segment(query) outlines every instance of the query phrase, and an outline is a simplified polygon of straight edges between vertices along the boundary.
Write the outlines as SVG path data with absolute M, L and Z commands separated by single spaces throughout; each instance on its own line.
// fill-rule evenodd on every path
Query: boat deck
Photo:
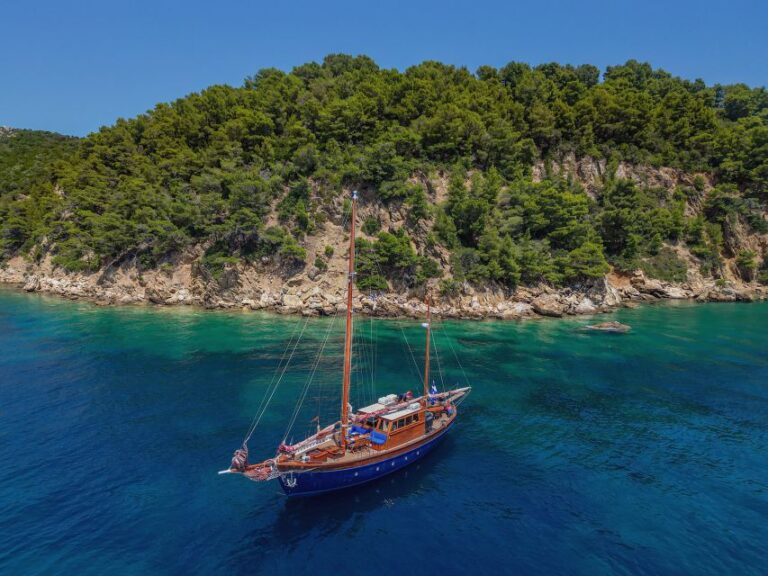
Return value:
M 455 410 L 451 416 L 445 414 L 434 420 L 431 431 L 389 449 L 376 449 L 368 445 L 357 449 L 349 449 L 345 452 L 341 451 L 335 434 L 314 449 L 328 452 L 327 458 L 322 461 L 295 459 L 290 455 L 282 455 L 276 460 L 279 471 L 326 469 L 344 468 L 363 463 L 373 463 L 377 461 L 386 459 L 401 452 L 405 451 L 436 436 L 450 426 L 458 414 Z

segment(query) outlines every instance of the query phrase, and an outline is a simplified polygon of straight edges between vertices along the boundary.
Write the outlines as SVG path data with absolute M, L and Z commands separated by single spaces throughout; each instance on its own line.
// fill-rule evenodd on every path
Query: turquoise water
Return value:
M 329 342 L 291 436 L 295 441 L 311 428 L 312 414 L 335 412 L 341 323 L 246 313 L 219 313 L 185 309 L 107 308 L 0 290 L 0 574 L 333 574 L 358 570 L 383 574 L 653 574 L 767 574 L 768 563 L 768 304 L 676 305 L 623 310 L 611 316 L 634 326 L 627 336 L 578 333 L 588 319 L 443 324 L 435 337 L 447 385 L 471 381 L 475 391 L 462 406 L 461 423 L 432 455 L 410 469 L 353 491 L 309 500 L 288 501 L 274 484 L 255 484 L 233 476 L 217 476 L 243 436 L 292 334 L 304 327 L 305 344 L 295 352 L 296 370 L 287 375 L 251 442 L 252 454 L 269 455 L 283 434 L 317 350 L 328 332 Z M 378 340 L 379 348 L 361 347 L 353 402 L 356 406 L 377 394 L 419 387 L 404 335 L 418 363 L 424 348 L 418 322 L 359 321 L 360 341 Z

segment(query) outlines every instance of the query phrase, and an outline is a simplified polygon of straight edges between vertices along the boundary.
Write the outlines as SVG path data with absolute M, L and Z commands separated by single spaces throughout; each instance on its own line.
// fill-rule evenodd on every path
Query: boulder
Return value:
M 312 265 L 307 272 L 307 276 L 309 279 L 314 281 L 319 275 L 320 271 L 317 267 L 313 266 Z
M 532 305 L 528 303 L 524 302 L 516 302 L 511 305 L 510 309 L 515 313 L 520 316 L 531 316 L 534 312 Z
M 664 297 L 672 299 L 684 299 L 688 298 L 688 295 L 682 288 L 674 286 L 668 286 L 664 288 L 663 293 Z
M 608 282 L 607 278 L 603 278 L 603 290 L 604 292 L 602 304 L 607 307 L 613 307 L 620 306 L 622 301 L 621 291 Z
M 160 291 L 157 287 L 150 286 L 145 289 L 145 295 L 147 299 L 151 302 L 155 304 L 164 304 L 167 299 Z
M 301 299 L 296 295 L 287 293 L 282 296 L 281 304 L 284 308 L 293 309 L 297 309 L 302 308 L 303 303 Z
M 265 291 L 265 292 L 261 294 L 258 304 L 261 308 L 265 308 L 269 307 L 274 306 L 276 302 L 276 298 L 271 294 Z
M 597 312 L 598 308 L 590 298 L 584 297 L 573 309 L 573 313 L 578 314 L 593 314 Z
M 565 311 L 565 305 L 560 300 L 556 294 L 546 294 L 533 300 L 531 304 L 535 312 L 543 316 L 556 317 L 562 317 Z
M 32 292 L 37 291 L 40 287 L 40 279 L 36 276 L 30 276 L 24 284 L 23 289 L 28 292 Z

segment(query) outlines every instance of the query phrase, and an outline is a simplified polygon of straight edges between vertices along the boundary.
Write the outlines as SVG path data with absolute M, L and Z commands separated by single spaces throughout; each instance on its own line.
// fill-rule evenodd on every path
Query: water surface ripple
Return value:
M 460 425 L 432 455 L 418 465 L 363 488 L 318 499 L 287 501 L 276 487 L 217 475 L 242 437 L 290 337 L 304 319 L 246 313 L 214 313 L 188 309 L 107 308 L 0 290 L 0 574 L 331 574 L 361 570 L 385 574 L 559 574 L 765 575 L 768 563 L 768 304 L 670 305 L 620 311 L 611 316 L 634 326 L 627 336 L 579 333 L 586 320 L 443 323 L 436 337 L 446 384 L 472 383 L 475 392 L 463 406 Z M 354 405 L 388 391 L 419 387 L 415 368 L 402 340 L 405 333 L 418 363 L 424 348 L 418 322 L 361 321 Z M 321 319 L 307 323 L 305 341 L 253 440 L 251 453 L 268 455 L 280 439 L 330 321 Z M 292 439 L 310 430 L 312 414 L 335 412 L 342 323 L 335 325 Z M 451 345 L 458 351 L 462 366 L 454 362 Z

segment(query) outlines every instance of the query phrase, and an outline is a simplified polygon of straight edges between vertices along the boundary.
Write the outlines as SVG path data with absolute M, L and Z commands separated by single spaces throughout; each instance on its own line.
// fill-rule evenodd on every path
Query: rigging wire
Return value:
M 401 332 L 414 367 L 415 367 L 415 373 L 423 386 L 424 378 L 416 360 L 409 342 L 405 334 L 402 324 L 401 323 L 400 328 Z
M 312 382 L 331 332 L 336 322 L 337 316 L 334 316 L 327 329 L 323 340 L 313 362 L 311 371 L 304 386 L 300 395 L 289 423 L 284 435 L 282 442 L 284 442 L 290 433 L 303 404 L 310 386 Z
M 259 404 L 242 443 L 245 444 L 249 441 L 258 423 L 257 421 L 259 413 L 261 412 L 263 407 L 281 368 L 288 354 L 288 350 L 290 349 L 297 331 L 301 323 L 298 319 L 294 324 L 294 326 L 282 355 L 273 373 L 270 381 Z
M 441 385 L 441 392 L 445 391 L 446 388 L 445 385 L 443 369 L 438 351 L 437 341 L 435 337 L 434 347 L 433 345 L 435 357 L 438 368 L 438 373 L 440 377 Z M 442 336 L 442 329 L 441 334 Z
M 310 317 L 307 317 L 303 325 L 301 332 L 296 340 L 289 356 L 269 396 L 266 400 L 260 413 L 257 412 L 257 416 L 255 422 L 245 440 L 244 444 L 248 442 L 259 423 L 281 383 L 301 339 L 308 324 Z
M 465 370 L 459 359 L 458 355 L 455 350 L 451 338 L 447 336 L 446 332 L 446 339 L 448 343 L 454 357 L 463 375 L 464 380 L 466 386 L 471 386 Z M 441 326 L 445 326 L 442 320 L 440 322 Z

